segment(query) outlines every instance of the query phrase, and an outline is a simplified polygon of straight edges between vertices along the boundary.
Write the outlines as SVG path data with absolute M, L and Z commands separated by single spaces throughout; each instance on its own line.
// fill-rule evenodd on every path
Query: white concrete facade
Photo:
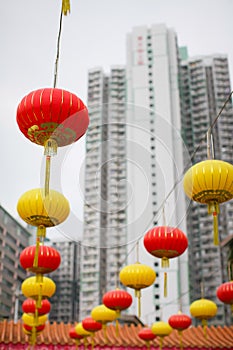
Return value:
M 178 312 L 182 303 L 182 312 L 189 313 L 188 273 L 187 252 L 179 258 L 171 259 L 168 274 L 168 296 L 164 298 L 163 281 L 163 275 L 164 269 L 161 269 L 160 261 L 147 253 L 143 245 L 143 235 L 152 227 L 164 224 L 180 228 L 186 234 L 185 203 L 185 198 L 181 184 L 173 187 L 182 176 L 183 167 L 182 142 L 181 134 L 179 89 L 178 82 L 178 50 L 175 32 L 162 24 L 149 27 L 143 26 L 134 28 L 127 38 L 127 100 L 128 104 L 127 125 L 127 179 L 131 187 L 131 200 L 127 208 L 128 232 L 129 251 L 133 248 L 134 241 L 140 238 L 139 262 L 148 264 L 154 268 L 158 276 L 153 286 L 142 290 L 142 320 L 148 324 L 162 319 L 166 321 L 170 315 Z M 133 251 L 128 258 L 128 263 L 134 263 L 137 259 Z M 134 311 L 136 314 L 136 302 Z

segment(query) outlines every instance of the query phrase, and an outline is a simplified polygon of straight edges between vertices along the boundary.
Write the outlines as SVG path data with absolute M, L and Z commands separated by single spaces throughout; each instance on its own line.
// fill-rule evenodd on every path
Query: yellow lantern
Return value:
M 74 327 L 77 334 L 84 337 L 89 336 L 93 335 L 92 334 L 92 333 L 84 329 L 82 325 L 82 322 L 80 322 Z
M 203 298 L 200 299 L 195 301 L 190 305 L 190 312 L 192 316 L 196 318 L 201 320 L 204 331 L 205 336 L 206 336 L 206 332 L 207 320 L 215 316 L 217 312 L 217 306 L 213 301 Z
M 109 322 L 115 321 L 118 316 L 117 312 L 108 308 L 103 304 L 100 305 L 95 307 L 94 307 L 91 312 L 91 316 L 94 320 L 103 324 L 103 325 Z
M 56 290 L 56 286 L 54 282 L 50 278 L 36 275 L 38 276 L 34 277 L 30 277 L 23 281 L 21 288 L 23 295 L 27 298 L 31 298 L 37 301 L 37 307 L 41 307 L 41 302 L 42 298 L 49 298 L 54 294 Z
M 103 304 L 102 304 L 93 308 L 91 312 L 91 317 L 96 321 L 102 323 L 104 331 L 105 337 L 106 339 L 106 324 L 109 322 L 111 322 L 117 319 L 118 315 L 118 313 L 114 310 L 112 310 L 108 308 Z
M 23 313 L 22 318 L 23 322 L 27 325 L 32 327 L 36 327 L 37 326 L 42 325 L 46 322 L 48 318 L 47 314 L 37 317 L 37 319 L 32 315 L 25 313 Z
M 56 226 L 65 221 L 69 214 L 70 208 L 68 200 L 60 193 L 54 190 L 50 190 L 48 195 L 44 195 L 44 191 L 42 188 L 38 188 L 25 192 L 20 198 L 17 205 L 17 209 L 18 213 L 23 220 L 30 225 L 40 227 L 38 226 L 51 227 Z
M 146 288 L 152 285 L 154 282 L 156 278 L 156 274 L 154 270 L 149 266 L 137 262 L 137 263 L 130 265 L 126 266 L 121 270 L 119 275 L 120 281 L 122 284 L 126 286 L 135 290 L 135 296 L 137 297 L 138 301 L 138 317 L 142 316 L 141 315 L 141 289 Z
M 208 214 L 213 214 L 214 236 L 214 244 L 218 245 L 218 224 L 219 204 L 228 201 L 233 198 L 233 167 L 230 163 L 219 160 L 210 159 L 212 160 L 208 160 L 200 162 L 191 167 L 186 173 L 183 180 L 184 191 L 188 197 L 197 202 L 208 205 Z
M 160 339 L 160 349 L 162 349 L 163 345 L 163 341 L 164 337 L 169 335 L 172 331 L 173 330 L 171 326 L 166 322 L 162 321 L 161 321 L 154 323 L 151 327 L 152 333 L 159 337 Z

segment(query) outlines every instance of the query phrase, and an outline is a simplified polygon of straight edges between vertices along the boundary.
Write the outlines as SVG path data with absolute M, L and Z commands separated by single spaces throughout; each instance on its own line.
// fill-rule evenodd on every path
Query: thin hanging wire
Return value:
M 62 10 L 61 10 L 59 26 L 59 28 L 57 40 L 57 45 L 56 58 L 55 65 L 54 78 L 54 82 L 53 87 L 56 88 L 57 80 L 58 70 L 58 66 L 60 54 L 60 44 L 61 40 L 62 24 L 63 14 Z

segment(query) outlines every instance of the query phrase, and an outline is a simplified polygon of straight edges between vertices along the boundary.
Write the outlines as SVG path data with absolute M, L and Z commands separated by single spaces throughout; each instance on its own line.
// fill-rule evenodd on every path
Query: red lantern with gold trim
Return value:
M 88 112 L 86 107 L 82 101 L 74 94 L 65 90 L 56 88 L 45 88 L 33 91 L 24 97 L 18 105 L 16 118 L 19 128 L 26 138 L 39 145 L 45 146 L 47 141 L 50 139 L 54 140 L 58 146 L 66 146 L 76 141 L 84 135 L 87 129 L 89 122 Z
M 233 281 L 229 281 L 222 284 L 217 288 L 217 292 L 216 293 L 219 300 L 225 304 L 227 304 L 231 305 L 231 310 L 233 314 Z
M 34 273 L 38 273 L 42 274 L 49 273 L 55 270 L 59 267 L 61 261 L 61 257 L 59 252 L 55 249 L 53 247 L 41 245 L 39 247 L 38 253 L 37 264 L 33 263 L 35 262 L 36 249 L 38 248 L 35 246 L 31 246 L 27 247 L 21 252 L 20 257 L 20 263 L 21 265 L 24 269 Z
M 130 307 L 132 303 L 133 300 L 131 294 L 130 294 L 126 291 L 118 289 L 112 291 L 110 291 L 104 294 L 103 298 L 102 300 L 104 305 L 110 309 L 117 311 L 118 314 L 119 312 L 119 315 L 121 311 L 126 309 Z
M 36 311 L 37 309 L 38 315 L 43 315 L 49 313 L 51 309 L 51 305 L 49 301 L 46 299 L 42 300 L 41 302 L 41 306 L 40 308 L 36 308 L 36 301 L 33 299 L 28 298 L 28 299 L 25 300 L 22 305 L 22 310 L 26 313 L 30 313 L 34 314 Z
M 186 236 L 180 229 L 172 227 L 166 226 L 158 226 L 153 228 L 146 233 L 144 237 L 144 245 L 147 251 L 152 255 L 158 258 L 161 258 L 161 264 L 163 268 L 169 267 L 169 259 L 177 257 L 184 253 L 188 246 L 188 240 Z M 168 295 L 167 294 L 167 274 L 165 271 L 164 276 L 164 296 Z

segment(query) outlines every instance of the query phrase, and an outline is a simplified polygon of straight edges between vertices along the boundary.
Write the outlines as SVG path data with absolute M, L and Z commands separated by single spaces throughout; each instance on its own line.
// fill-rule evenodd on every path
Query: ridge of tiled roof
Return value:
M 201 326 L 196 327 L 192 326 L 190 328 L 183 331 L 182 336 L 183 349 L 233 349 L 233 326 L 211 326 L 206 328 L 206 337 Z M 97 348 L 111 347 L 114 348 L 145 348 L 146 343 L 138 337 L 138 331 L 144 327 L 141 325 L 119 325 L 117 333 L 115 324 L 110 324 L 106 327 L 106 333 L 104 329 L 94 334 L 94 343 Z M 75 324 L 54 323 L 47 322 L 45 328 L 40 335 L 37 336 L 36 344 L 39 345 L 72 345 L 76 342 L 69 337 L 69 330 L 76 325 Z M 12 321 L 3 320 L 5 321 L 0 322 L 0 344 L 27 344 L 29 339 L 27 335 L 23 332 L 23 326 L 20 320 L 16 324 Z M 164 349 L 171 349 L 175 347 L 179 349 L 180 343 L 180 334 L 174 329 L 171 334 L 163 339 L 163 343 Z M 92 337 L 87 337 L 86 340 L 80 340 L 80 345 L 92 345 Z M 151 347 L 159 347 L 159 340 L 158 337 L 150 342 Z

